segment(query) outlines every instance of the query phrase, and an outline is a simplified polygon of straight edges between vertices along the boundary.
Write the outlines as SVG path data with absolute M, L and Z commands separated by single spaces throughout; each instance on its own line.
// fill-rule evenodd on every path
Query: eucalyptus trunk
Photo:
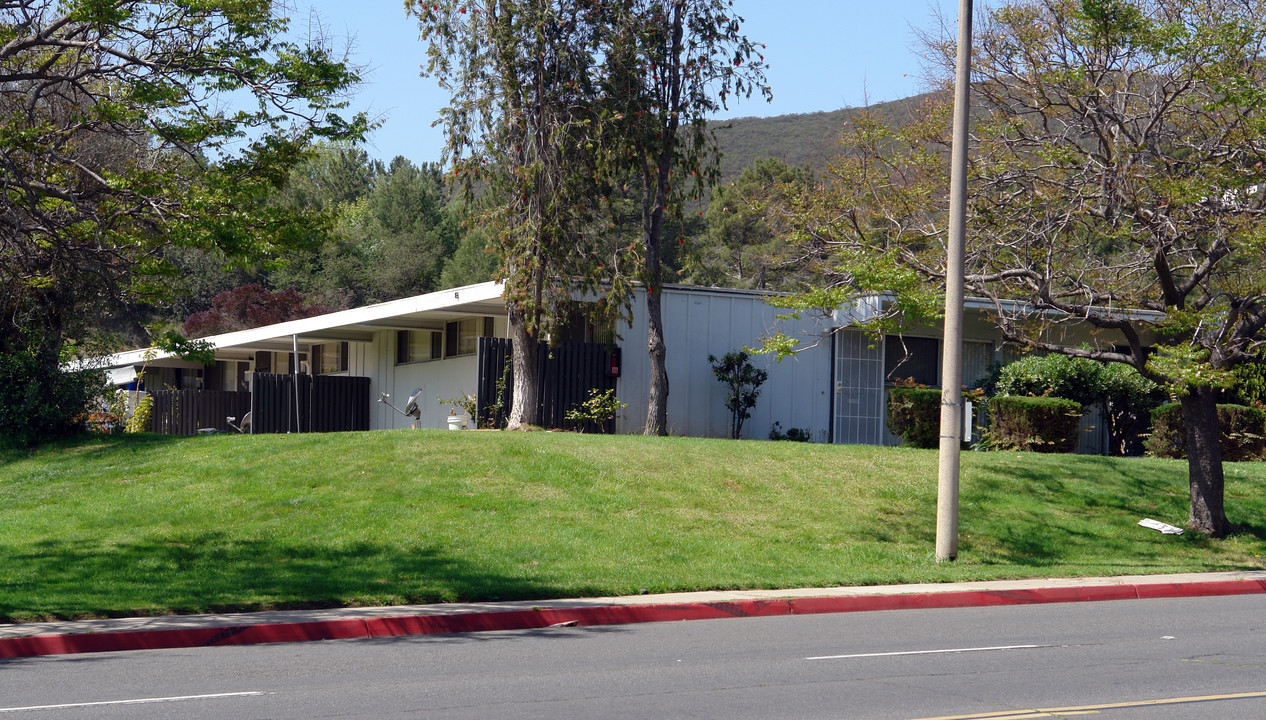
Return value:
M 649 360 L 649 377 L 647 415 L 644 434 L 662 436 L 667 435 L 667 403 L 669 392 L 669 382 L 666 369 L 666 347 L 662 320 L 661 248 L 668 169 L 667 162 L 661 162 L 654 176 L 644 175 L 645 198 L 643 206 L 644 242 L 644 265 L 648 322 L 647 344 Z
M 512 401 L 507 421 L 507 429 L 525 429 L 538 423 L 537 415 L 539 384 L 537 360 L 539 340 L 528 328 L 521 309 L 511 302 L 508 314 L 508 322 L 513 342 L 512 353 L 513 380 Z

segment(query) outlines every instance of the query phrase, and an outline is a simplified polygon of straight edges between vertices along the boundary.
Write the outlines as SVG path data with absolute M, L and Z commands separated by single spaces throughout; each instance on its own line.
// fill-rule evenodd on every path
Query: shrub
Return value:
M 1081 414 L 1081 404 L 1073 400 L 1051 397 L 1031 397 L 997 396 L 989 402 L 990 420 L 990 442 L 994 448 L 1006 450 L 1028 450 L 1040 452 L 1071 452 L 1076 446 L 1078 438 L 1078 427 Z
M 1146 429 L 1150 411 L 1165 399 L 1161 388 L 1145 378 L 1134 367 L 1121 363 L 1103 363 L 1083 358 L 1073 358 L 1058 353 L 1044 356 L 1028 356 L 999 370 L 995 383 L 996 392 L 1002 395 L 1059 397 L 1075 401 L 1084 406 L 1099 405 L 1108 428 L 1110 452 L 1120 455 L 1140 454 L 1142 450 L 1141 438 Z
M 731 411 L 731 438 L 736 439 L 740 438 L 744 421 L 749 418 L 759 395 L 759 388 L 768 377 L 767 371 L 755 368 L 750 362 L 748 353 L 744 351 L 726 353 L 721 360 L 710 354 L 708 359 L 716 379 L 726 385 L 728 391 L 725 407 Z
M 1101 387 L 1109 433 L 1110 453 L 1124 456 L 1143 454 L 1143 439 L 1146 435 L 1152 410 L 1165 400 L 1164 390 L 1155 383 L 1143 377 L 1134 367 L 1120 363 L 1105 364 L 1101 380 Z
M 771 427 L 768 438 L 773 441 L 811 442 L 811 432 L 809 428 L 801 428 L 791 427 L 784 433 L 782 430 L 780 422 L 775 421 Z
M 0 447 L 22 447 L 84 431 L 84 422 L 92 403 L 104 394 L 104 374 L 91 370 L 68 372 L 57 369 L 55 364 L 47 362 L 35 344 L 18 341 L 6 344 L 0 338 Z
M 893 433 L 901 437 L 907 445 L 920 448 L 934 448 L 939 446 L 941 393 L 939 389 L 913 388 L 891 388 L 888 395 L 888 416 L 889 426 Z
M 1082 358 L 1073 358 L 1058 353 L 1042 356 L 1029 355 L 1002 368 L 996 384 L 997 394 L 1011 396 L 1049 396 L 1072 400 L 1083 406 L 1101 402 L 1104 368 L 1102 363 Z
M 567 411 L 564 416 L 566 420 L 577 423 L 582 433 L 587 424 L 595 424 L 601 433 L 605 433 L 605 425 L 608 421 L 613 420 L 621 408 L 626 407 L 626 403 L 619 402 L 615 395 L 615 389 L 601 391 L 595 388 L 590 390 L 588 399 L 578 404 L 572 409 Z
M 1223 460 L 1228 461 L 1256 460 L 1266 458 L 1266 411 L 1241 405 L 1219 404 L 1217 410 Z M 1158 457 L 1173 458 L 1186 458 L 1185 426 L 1181 403 L 1167 403 L 1155 409 L 1152 414 L 1152 431 L 1145 443 L 1148 452 Z

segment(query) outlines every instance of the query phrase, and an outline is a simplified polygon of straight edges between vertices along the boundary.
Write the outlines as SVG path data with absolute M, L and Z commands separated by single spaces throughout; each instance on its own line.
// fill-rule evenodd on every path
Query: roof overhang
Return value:
M 290 351 L 295 342 L 304 345 L 341 341 L 371 343 L 375 332 L 405 330 L 442 329 L 445 323 L 458 318 L 476 316 L 504 316 L 506 312 L 502 283 L 486 282 L 262 327 L 202 338 L 218 351 Z M 123 352 L 85 363 L 97 367 L 114 368 L 170 359 L 173 355 L 154 348 Z
M 967 297 L 964 301 L 964 310 L 984 314 L 1001 311 L 1010 314 L 1040 316 L 1056 319 L 1061 322 L 1077 322 L 1083 318 L 1052 309 L 1036 310 L 1028 303 L 1014 300 L 1000 299 L 997 304 L 989 298 Z M 834 321 L 840 328 L 864 323 L 875 319 L 895 301 L 895 297 L 889 293 L 865 295 L 857 299 L 853 305 L 837 309 L 831 314 Z M 1158 322 L 1164 319 L 1165 313 L 1150 310 L 1104 307 L 1095 311 L 1107 316 L 1144 322 Z

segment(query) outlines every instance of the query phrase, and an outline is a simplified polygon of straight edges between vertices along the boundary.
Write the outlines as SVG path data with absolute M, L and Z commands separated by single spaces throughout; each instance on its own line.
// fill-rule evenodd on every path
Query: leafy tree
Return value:
M 611 28 L 603 47 L 606 117 L 614 122 L 604 147 L 613 175 L 631 174 L 641 187 L 642 279 L 646 286 L 650 372 L 646 434 L 667 434 L 668 383 L 661 300 L 666 215 L 679 215 L 685 200 L 699 197 L 718 180 L 715 141 L 705 118 L 725 108 L 730 98 L 749 97 L 754 90 L 769 99 L 770 91 L 764 83 L 764 59 L 757 46 L 741 33 L 742 18 L 732 12 L 732 4 L 708 0 L 619 0 L 611 4 Z
M 316 145 L 312 154 L 295 168 L 277 199 L 283 204 L 316 212 L 337 212 L 340 207 L 355 203 L 368 195 L 375 180 L 383 171 L 381 163 L 371 159 L 363 148 L 350 143 L 322 143 Z
M 161 297 L 169 287 L 164 250 L 173 245 L 219 250 L 231 261 L 245 261 L 290 245 L 303 219 L 266 204 L 315 137 L 344 138 L 361 135 L 366 120 L 340 118 L 341 96 L 357 76 L 319 43 L 303 45 L 282 40 L 287 21 L 273 14 L 269 3 L 210 0 L 197 3 L 127 0 L 7 0 L 0 9 L 0 223 L 0 355 L 31 349 L 46 376 L 56 375 L 65 339 L 89 332 L 101 312 L 133 301 Z M 258 101 L 231 111 L 220 110 L 231 98 Z
M 973 53 L 973 90 L 978 98 L 969 176 L 968 292 L 991 300 L 1002 335 L 1034 349 L 1129 365 L 1181 397 L 1190 458 L 1190 527 L 1219 538 L 1232 530 L 1223 508 L 1223 476 L 1215 405 L 1217 392 L 1237 365 L 1259 361 L 1266 338 L 1266 234 L 1261 218 L 1266 209 L 1266 95 L 1262 94 L 1266 9 L 1259 0 L 1189 3 L 1176 0 L 1012 0 L 986 11 Z M 884 288 L 923 297 L 944 280 L 945 109 L 932 108 L 923 119 L 897 133 L 860 124 L 850 132 L 850 151 L 829 194 L 796 197 L 784 207 L 801 240 L 826 245 L 840 268 L 840 295 Z M 1070 348 L 1055 341 L 1061 324 L 1089 323 L 1097 332 L 1094 346 Z M 953 40 L 929 38 L 931 56 L 949 78 L 953 63 Z
M 448 193 L 439 168 L 432 164 L 417 165 L 399 156 L 387 166 L 369 159 L 362 149 L 352 146 L 325 147 L 301 166 L 296 178 L 278 199 L 284 205 L 330 216 L 332 224 L 313 228 L 308 249 L 292 254 L 285 266 L 268 274 L 268 284 L 275 288 L 295 287 L 326 305 L 346 307 L 394 299 L 438 289 L 441 268 L 458 244 L 460 229 L 448 207 Z
M 270 292 L 256 282 L 217 294 L 212 301 L 212 306 L 209 310 L 196 313 L 186 320 L 183 329 L 188 337 L 200 337 L 237 331 L 305 318 L 329 312 L 330 308 L 305 304 L 303 296 L 292 288 L 277 292 Z
M 459 242 L 459 226 L 448 206 L 448 194 L 438 165 L 426 163 L 419 167 L 402 157 L 396 157 L 376 180 L 368 197 L 368 225 L 362 230 L 367 234 L 363 241 L 373 248 L 374 263 L 371 271 L 379 292 L 378 300 L 394 299 L 439 289 L 442 266 L 456 250 Z
M 478 5 L 459 0 L 407 4 L 419 23 L 429 59 L 423 73 L 438 79 L 451 93 L 451 105 L 441 113 L 447 136 L 447 157 L 454 161 L 454 173 L 467 191 L 479 189 L 487 206 L 482 219 L 491 232 L 500 262 L 497 275 L 505 281 L 513 354 L 514 399 L 508 423 L 512 429 L 534 423 L 537 403 L 536 353 L 540 339 L 571 310 L 573 293 L 585 293 L 601 299 L 590 308 L 611 317 L 622 312 L 630 283 L 617 272 L 622 264 L 607 254 L 595 225 L 596 199 L 607 195 L 598 161 L 604 122 L 595 111 L 599 62 L 595 61 L 610 7 L 584 0 L 486 0 Z
M 487 233 L 479 228 L 464 233 L 456 250 L 446 262 L 441 275 L 440 285 L 445 288 L 455 287 L 489 281 L 495 279 L 497 268 L 497 258 Z
M 800 249 L 775 232 L 765 218 L 766 205 L 773 194 L 783 185 L 808 182 L 808 172 L 790 166 L 777 158 L 759 159 L 744 170 L 733 183 L 714 187 L 706 213 L 706 231 L 694 243 L 687 266 L 688 279 L 696 284 L 746 288 L 789 290 L 798 289 L 806 268 L 800 260 Z
M 744 422 L 749 418 L 759 395 L 759 387 L 767 380 L 768 372 L 754 367 L 746 351 L 729 352 L 719 359 L 712 355 L 707 356 L 715 377 L 728 388 L 726 406 L 731 412 L 731 439 L 740 439 Z

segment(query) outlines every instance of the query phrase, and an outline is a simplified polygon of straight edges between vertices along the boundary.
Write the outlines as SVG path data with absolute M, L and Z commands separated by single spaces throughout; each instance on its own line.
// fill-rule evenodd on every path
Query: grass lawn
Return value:
M 1187 511 L 1186 463 L 1177 461 L 1004 453 L 964 453 L 962 467 L 960 558 L 955 564 L 934 562 L 936 453 L 902 448 L 543 433 L 452 432 L 423 430 L 336 434 L 191 437 L 117 436 L 44 446 L 34 451 L 0 453 L 0 618 L 7 621 L 237 610 L 499 599 L 526 599 L 730 588 L 773 588 L 1054 576 L 1101 575 L 1263 568 L 1266 564 L 1266 463 L 1226 464 L 1228 514 L 1246 531 L 1222 542 L 1191 534 L 1169 537 L 1135 525 L 1144 516 L 1182 525 Z

